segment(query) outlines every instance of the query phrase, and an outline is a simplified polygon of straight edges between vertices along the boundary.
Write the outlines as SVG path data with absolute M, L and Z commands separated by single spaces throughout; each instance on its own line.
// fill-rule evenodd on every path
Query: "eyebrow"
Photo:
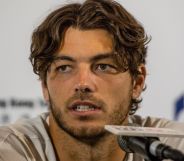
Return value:
M 56 60 L 65 60 L 69 61 L 76 62 L 72 57 L 64 55 L 60 56 L 58 56 L 53 59 Z
M 93 56 L 95 57 L 90 58 L 90 61 L 95 62 L 93 61 L 98 61 L 104 59 L 108 59 L 108 58 L 112 59 L 113 58 L 113 54 L 111 53 L 100 53 L 102 54 L 98 53 L 100 54 Z
M 94 56 L 89 59 L 90 62 L 98 61 L 104 59 L 108 59 L 108 58 L 112 59 L 113 57 L 113 53 L 111 52 L 109 53 L 100 53 Z M 66 56 L 64 53 L 63 55 L 55 57 L 54 60 L 65 60 L 73 62 L 75 62 L 77 61 L 73 58 L 69 56 Z

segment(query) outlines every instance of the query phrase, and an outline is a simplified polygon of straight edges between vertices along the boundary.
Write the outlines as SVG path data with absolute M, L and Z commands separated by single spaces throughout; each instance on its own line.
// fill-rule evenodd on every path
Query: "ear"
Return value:
M 134 77 L 133 84 L 133 91 L 132 98 L 134 99 L 138 98 L 143 90 L 145 84 L 146 72 L 146 68 L 144 64 L 141 64 L 138 68 L 138 70 L 140 74 L 139 73 L 135 79 Z
M 49 103 L 49 95 L 48 88 L 46 83 L 42 81 L 41 83 L 43 96 L 46 103 Z

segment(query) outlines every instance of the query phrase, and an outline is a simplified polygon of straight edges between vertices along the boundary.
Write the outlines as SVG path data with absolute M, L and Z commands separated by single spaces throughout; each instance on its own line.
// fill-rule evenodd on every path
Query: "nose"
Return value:
M 95 76 L 93 72 L 88 68 L 86 67 L 82 67 L 77 73 L 76 77 L 75 86 L 74 88 L 75 92 L 90 93 L 94 92 L 96 89 L 95 80 Z

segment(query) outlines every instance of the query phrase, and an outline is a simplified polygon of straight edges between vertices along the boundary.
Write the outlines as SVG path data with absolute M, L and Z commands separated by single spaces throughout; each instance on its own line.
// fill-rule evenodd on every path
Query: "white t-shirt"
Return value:
M 33 119 L 28 119 L 20 120 L 13 124 L 5 126 L 0 127 L 0 161 L 56 161 L 56 158 L 52 143 L 49 136 L 48 132 L 48 125 L 46 120 L 48 119 L 48 113 L 43 113 L 43 114 Z M 136 115 L 132 115 L 134 116 L 130 116 L 130 122 L 135 123 L 141 126 L 148 127 L 156 127 L 169 128 L 182 131 L 184 132 L 184 123 L 182 123 L 171 121 L 165 119 L 155 118 L 150 117 L 142 118 Z M 159 138 L 162 142 L 175 148 L 183 152 L 184 154 L 184 139 L 178 138 Z M 126 161 L 145 161 L 138 154 L 128 153 Z

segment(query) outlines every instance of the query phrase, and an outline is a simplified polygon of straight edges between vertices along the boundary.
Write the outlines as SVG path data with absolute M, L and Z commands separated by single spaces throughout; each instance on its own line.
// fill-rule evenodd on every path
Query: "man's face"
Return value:
M 130 73 L 127 71 L 123 73 L 118 72 L 117 66 L 113 60 L 112 56 L 113 48 L 113 41 L 111 36 L 107 31 L 99 29 L 91 30 L 82 30 L 71 28 L 69 28 L 66 32 L 64 40 L 57 55 L 57 59 L 52 63 L 47 75 L 47 85 L 42 85 L 45 99 L 50 103 L 52 114 L 60 128 L 72 135 L 76 137 L 87 137 L 85 138 L 95 137 L 104 134 L 104 125 L 109 124 L 121 125 L 127 123 L 127 117 L 130 105 L 131 98 L 139 96 L 140 91 L 138 87 L 134 87 L 136 83 L 132 80 Z

